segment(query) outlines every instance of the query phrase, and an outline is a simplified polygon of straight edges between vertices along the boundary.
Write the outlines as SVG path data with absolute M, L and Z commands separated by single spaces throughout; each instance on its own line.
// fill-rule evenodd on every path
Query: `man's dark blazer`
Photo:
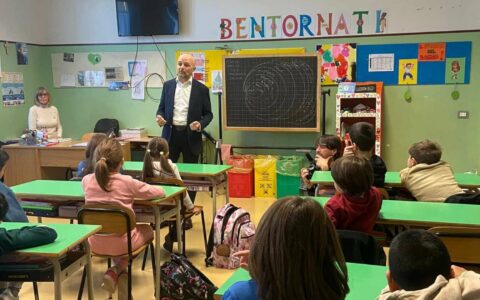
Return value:
M 192 131 L 188 125 L 195 121 L 199 121 L 201 125 L 201 129 L 204 130 L 212 120 L 213 116 L 211 110 L 211 106 L 209 90 L 205 85 L 194 79 L 192 79 L 192 84 L 187 117 L 187 122 L 188 144 L 192 153 L 196 155 L 200 154 L 202 147 L 202 132 Z M 168 122 L 163 126 L 162 137 L 169 141 L 171 136 L 173 117 L 174 102 L 176 86 L 176 79 L 171 79 L 164 83 L 159 107 L 157 111 L 157 115 L 160 115 Z

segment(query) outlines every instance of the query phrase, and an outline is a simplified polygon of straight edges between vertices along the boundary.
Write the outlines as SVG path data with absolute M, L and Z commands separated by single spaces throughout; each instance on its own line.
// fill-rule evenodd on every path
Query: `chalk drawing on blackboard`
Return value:
M 318 127 L 317 74 L 318 68 L 316 56 L 288 56 L 284 57 L 274 56 L 260 57 L 226 58 L 224 63 L 225 71 L 226 128 L 232 127 L 279 128 L 287 129 L 296 128 L 305 128 L 310 129 Z

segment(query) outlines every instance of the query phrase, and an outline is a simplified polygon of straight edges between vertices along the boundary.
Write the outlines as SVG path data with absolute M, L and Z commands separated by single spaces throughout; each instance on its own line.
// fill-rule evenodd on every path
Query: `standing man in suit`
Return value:
M 192 75 L 195 68 L 195 61 L 192 55 L 188 54 L 182 54 L 177 61 L 177 77 L 165 82 L 163 88 L 159 107 L 156 116 L 156 121 L 159 126 L 163 126 L 162 137 L 166 139 L 169 143 L 170 152 L 169 156 L 173 162 L 177 162 L 181 153 L 185 163 L 198 163 L 198 159 L 199 155 L 202 150 L 202 130 L 206 128 L 211 121 L 213 117 L 210 100 L 209 89 L 203 84 L 193 78 Z M 193 202 L 196 195 L 190 195 Z

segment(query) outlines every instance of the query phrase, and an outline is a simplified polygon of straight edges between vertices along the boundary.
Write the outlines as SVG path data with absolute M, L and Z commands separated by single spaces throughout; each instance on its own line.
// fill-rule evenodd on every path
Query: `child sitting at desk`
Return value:
M 85 204 L 105 204 L 120 205 L 133 211 L 134 198 L 146 199 L 159 198 L 164 197 L 165 193 L 161 188 L 155 187 L 134 179 L 130 176 L 120 174 L 119 171 L 123 163 L 123 155 L 122 148 L 119 142 L 112 138 L 107 138 L 98 145 L 94 153 L 94 163 L 95 161 L 94 173 L 85 176 L 82 181 L 82 185 L 85 196 Z M 120 256 L 127 253 L 127 236 L 103 235 L 95 235 L 88 239 L 93 252 L 100 254 Z M 126 269 L 128 265 L 128 258 L 119 258 L 115 260 L 115 266 L 108 269 L 104 275 L 102 287 L 106 290 L 111 293 L 115 291 L 120 275 L 123 275 L 120 280 L 126 280 Z M 131 231 L 132 243 L 132 250 L 135 250 L 142 245 L 153 238 L 153 229 L 147 224 L 139 224 Z M 126 296 L 129 291 L 119 291 L 119 295 Z
M 387 168 L 383 160 L 377 155 L 376 155 L 374 150 L 376 138 L 375 129 L 373 125 L 367 122 L 358 122 L 351 125 L 348 130 L 349 138 L 345 138 L 345 143 L 344 156 L 357 155 L 362 156 L 369 160 L 373 169 L 374 180 L 372 185 L 378 188 L 383 188 L 385 181 L 385 173 L 387 172 Z
M 331 165 L 334 161 L 342 156 L 343 152 L 342 153 L 343 147 L 342 142 L 338 136 L 330 135 L 322 135 L 317 139 L 316 144 L 316 154 L 315 159 L 308 168 L 302 168 L 300 174 L 302 181 L 302 188 L 303 194 L 307 195 L 314 196 L 315 194 L 316 185 L 313 185 L 310 181 L 314 171 L 327 171 L 331 169 Z
M 165 178 L 174 178 L 182 180 L 176 164 L 174 163 L 168 158 L 169 154 L 169 148 L 168 143 L 164 138 L 158 137 L 154 137 L 148 144 L 144 158 L 143 173 L 142 179 L 156 177 Z M 165 238 L 165 242 L 163 246 L 167 251 L 172 252 L 173 248 L 173 242 L 177 240 L 175 224 L 169 224 L 169 232 Z M 188 193 L 186 195 L 183 199 L 183 207 L 188 211 L 194 210 L 194 206 Z
M 266 300 L 312 300 L 343 300 L 349 291 L 347 280 L 347 268 L 335 229 L 322 207 L 319 203 L 312 199 L 292 196 L 280 199 L 268 208 L 261 219 L 250 251 L 242 251 L 234 254 L 241 257 L 241 265 L 248 268 L 252 279 L 248 281 L 238 282 L 232 285 L 223 296 L 223 300 L 244 299 L 255 300 L 259 299 Z
M 5 262 L 13 262 L 18 261 L 18 255 L 9 255 L 6 253 L 21 249 L 33 247 L 53 242 L 57 236 L 55 230 L 45 226 L 26 226 L 19 229 L 7 230 L 3 228 L 0 228 L 0 261 Z M 18 299 L 19 291 L 22 285 L 22 282 L 0 282 L 0 299 L 5 300 L 11 300 Z M 4 220 L 9 209 L 9 204 L 4 195 L 0 192 L 0 222 Z
M 332 169 L 331 173 L 334 180 L 335 189 L 339 192 L 330 199 L 325 206 L 325 210 L 330 219 L 337 229 L 341 229 L 361 231 L 367 233 L 371 232 L 376 221 L 382 204 L 382 196 L 379 190 L 372 186 L 373 180 L 373 173 L 372 166 L 366 158 L 357 156 L 347 156 L 336 160 L 332 165 Z
M 106 139 L 107 135 L 103 133 L 95 133 L 91 138 L 87 145 L 85 152 L 85 160 L 81 161 L 78 165 L 77 170 L 77 177 L 83 177 L 94 172 L 94 168 L 93 155 L 95 150 L 99 143 Z
M 453 299 L 474 300 L 480 299 L 480 274 L 452 265 L 447 248 L 437 236 L 425 230 L 407 230 L 395 237 L 390 246 L 389 255 L 389 270 L 387 274 L 388 286 L 383 290 L 378 298 L 380 300 L 422 299 L 429 300 L 449 300 Z
M 2 182 L 0 180 L 0 193 L 4 195 L 9 205 L 9 208 L 4 218 L 4 221 L 11 222 L 28 222 L 28 219 L 24 211 L 17 200 L 13 191 Z M 7 161 L 9 160 L 9 154 L 0 148 L 0 178 L 2 178 L 4 174 Z
M 450 196 L 457 194 L 464 193 L 455 180 L 452 169 L 449 164 L 441 160 L 442 151 L 439 144 L 431 141 L 427 139 L 413 144 L 408 151 L 409 155 L 407 162 L 407 168 L 400 171 L 401 182 L 418 201 L 429 201 L 442 202 Z

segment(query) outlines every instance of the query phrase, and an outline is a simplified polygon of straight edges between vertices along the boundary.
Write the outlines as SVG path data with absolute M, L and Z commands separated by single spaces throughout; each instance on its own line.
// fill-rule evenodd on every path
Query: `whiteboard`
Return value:
M 54 87 L 92 87 L 82 85 L 78 79 L 79 72 L 86 72 L 91 71 L 90 74 L 106 74 L 105 68 L 115 68 L 115 70 L 121 70 L 121 74 L 115 76 L 122 79 L 115 79 L 108 75 L 109 79 L 105 78 L 102 84 L 95 87 L 107 87 L 110 81 L 130 81 L 129 70 L 129 62 L 144 60 L 147 62 L 147 74 L 156 73 L 160 74 L 161 78 L 157 75 L 153 75 L 147 80 L 148 87 L 162 87 L 166 77 L 166 73 L 165 52 L 151 51 L 145 51 L 136 53 L 134 52 L 104 52 L 56 53 L 52 53 L 52 70 Z

